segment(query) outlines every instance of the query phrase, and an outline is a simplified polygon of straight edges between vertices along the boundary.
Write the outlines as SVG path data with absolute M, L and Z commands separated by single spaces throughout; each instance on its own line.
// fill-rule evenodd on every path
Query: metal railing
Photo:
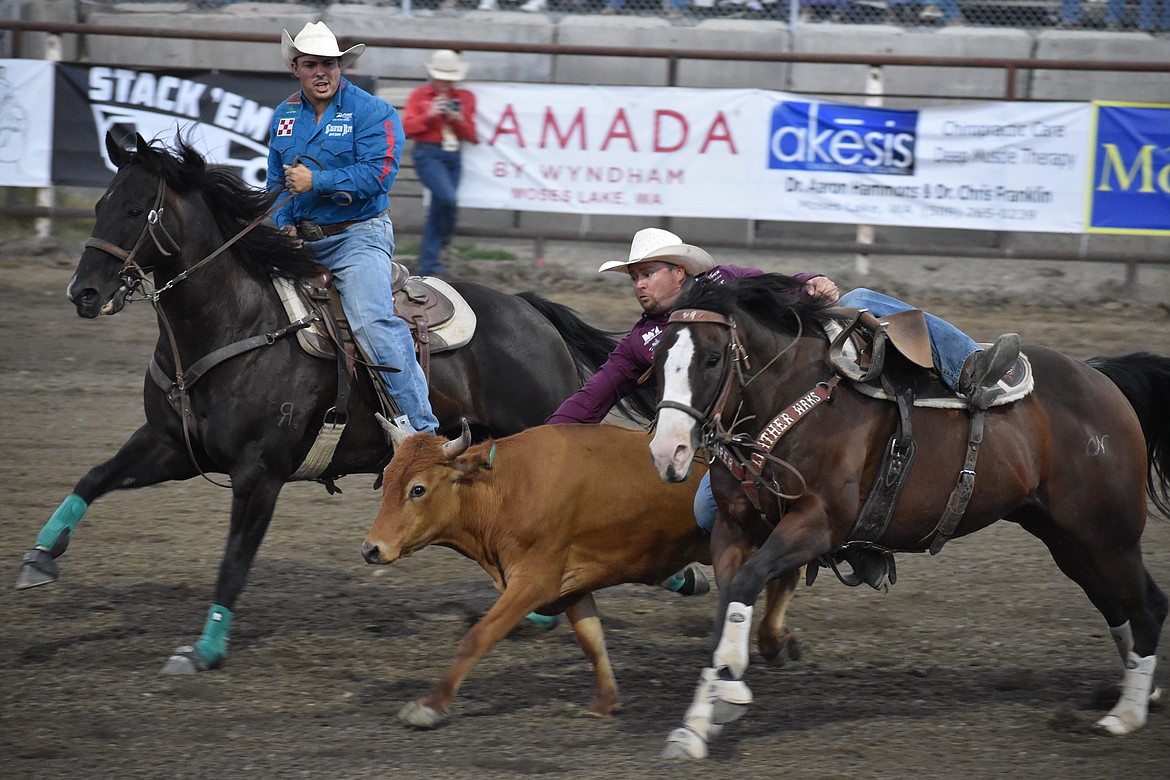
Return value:
M 1003 94 L 986 99 L 1017 100 L 1021 73 L 1040 70 L 1152 73 L 1170 74 L 1170 62 L 1130 61 L 1099 62 L 1013 58 L 769 52 L 524 43 L 388 37 L 377 38 L 363 37 L 361 41 L 372 47 L 429 50 L 451 48 L 469 52 L 493 52 L 561 56 L 589 56 L 665 60 L 668 64 L 668 85 L 677 84 L 679 62 L 691 60 L 788 63 L 867 66 L 871 69 L 893 66 L 936 68 L 993 69 L 1003 72 Z M 1092 243 L 1085 237 L 1075 249 L 1027 249 L 1002 245 L 965 247 L 897 242 L 835 241 L 760 238 L 751 222 L 743 240 L 707 240 L 713 246 L 762 248 L 780 251 L 812 251 L 835 254 L 908 255 L 1121 263 L 1127 267 L 1127 288 L 1135 290 L 1139 265 L 1170 265 L 1170 253 L 1163 251 L 1134 251 L 1106 249 L 1100 245 L 1116 237 L 1094 236 Z M 273 34 L 127 27 L 78 23 L 34 22 L 0 19 L 0 31 L 9 31 L 14 54 L 19 57 L 22 32 L 56 35 L 93 35 L 279 44 L 280 36 Z M 611 235 L 595 230 L 550 230 L 546 228 L 481 228 L 461 225 L 460 234 L 470 237 L 529 238 L 539 243 L 548 240 L 587 240 L 625 242 L 628 235 Z M 89 218 L 92 211 L 67 207 L 0 204 L 0 214 L 20 218 Z M 404 222 L 395 226 L 402 233 L 420 233 L 422 225 Z M 343 48 L 360 41 L 340 38 Z M 662 217 L 663 225 L 669 225 L 670 217 Z M 888 93 L 885 97 L 912 97 Z

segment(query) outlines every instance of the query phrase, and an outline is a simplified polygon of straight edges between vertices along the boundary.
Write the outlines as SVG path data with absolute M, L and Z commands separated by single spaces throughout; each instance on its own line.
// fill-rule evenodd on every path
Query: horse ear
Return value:
M 112 131 L 107 131 L 105 141 L 108 159 L 119 169 L 129 162 L 131 158 L 130 152 L 126 149 L 116 140 Z
M 150 148 L 149 144 L 140 133 L 136 133 L 135 136 L 137 152 L 142 155 L 148 154 Z

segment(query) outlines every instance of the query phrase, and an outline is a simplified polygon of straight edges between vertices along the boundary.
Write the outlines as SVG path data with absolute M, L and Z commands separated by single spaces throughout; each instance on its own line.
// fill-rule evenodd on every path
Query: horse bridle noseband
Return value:
M 84 243 L 84 247 L 97 249 L 123 261 L 123 267 L 118 275 L 128 293 L 141 288 L 146 278 L 146 273 L 136 261 L 136 256 L 144 244 L 147 237 L 151 238 L 160 254 L 167 257 L 182 250 L 174 237 L 170 235 L 162 221 L 164 210 L 163 205 L 167 190 L 164 177 L 160 174 L 154 204 L 147 214 L 143 227 L 131 249 L 127 250 L 106 240 L 91 235 Z M 170 245 L 171 251 L 167 250 L 160 239 L 160 233 Z
M 804 412 L 825 400 L 830 400 L 841 377 L 835 376 L 827 382 L 820 382 L 809 392 L 766 425 L 757 437 L 731 432 L 741 423 L 752 418 L 734 418 L 730 428 L 724 428 L 722 418 L 731 391 L 733 368 L 741 389 L 751 384 L 795 344 L 801 333 L 774 356 L 756 374 L 745 380 L 744 369 L 751 369 L 750 360 L 736 323 L 732 318 L 715 312 L 699 309 L 681 309 L 672 312 L 667 322 L 686 324 L 702 323 L 719 325 L 728 328 L 730 359 L 722 377 L 719 389 L 704 413 L 681 402 L 663 400 L 657 406 L 657 411 L 668 408 L 680 411 L 695 419 L 702 426 L 701 447 L 710 453 L 708 464 L 718 458 L 741 483 L 742 488 L 758 511 L 763 512 L 757 489 L 760 485 L 782 500 L 796 500 L 804 494 L 806 485 L 803 475 L 791 464 L 771 454 L 772 449 L 792 424 L 777 425 L 783 419 L 802 419 Z M 768 461 L 792 473 L 801 485 L 799 491 L 793 494 L 784 494 L 777 479 L 765 480 L 763 472 Z M 746 457 L 739 453 L 748 449 L 752 454 Z
M 731 390 L 731 367 L 735 367 L 741 386 L 745 384 L 743 377 L 743 368 L 750 370 L 750 362 L 734 320 L 715 312 L 699 309 L 681 309 L 672 312 L 666 324 L 681 323 L 688 324 L 703 323 L 719 325 L 728 328 L 730 336 L 728 347 L 729 361 L 727 369 L 722 376 L 719 389 L 705 411 L 701 412 L 696 408 L 680 402 L 665 400 L 658 403 L 656 410 L 675 409 L 693 418 L 703 426 L 705 444 L 709 433 L 713 433 L 713 422 L 722 416 Z

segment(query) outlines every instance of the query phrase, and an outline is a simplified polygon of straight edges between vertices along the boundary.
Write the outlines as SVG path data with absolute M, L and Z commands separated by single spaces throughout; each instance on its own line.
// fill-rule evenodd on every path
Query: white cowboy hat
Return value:
M 599 268 L 599 272 L 610 271 L 628 271 L 629 267 L 638 263 L 650 261 L 659 261 L 681 266 L 688 275 L 698 275 L 709 271 L 715 267 L 715 262 L 709 253 L 696 246 L 684 244 L 678 236 L 666 230 L 655 228 L 646 228 L 637 232 L 633 238 L 628 260 L 616 260 L 605 263 Z
M 298 56 L 305 55 L 338 59 L 339 67 L 343 70 L 352 65 L 365 49 L 365 44 L 356 44 L 343 52 L 339 50 L 337 39 L 324 22 L 306 23 L 294 40 L 286 30 L 282 30 L 282 54 L 286 63 L 291 65 Z
M 454 82 L 464 80 L 471 66 L 454 50 L 436 50 L 432 55 L 430 61 L 425 64 L 426 69 L 432 79 Z

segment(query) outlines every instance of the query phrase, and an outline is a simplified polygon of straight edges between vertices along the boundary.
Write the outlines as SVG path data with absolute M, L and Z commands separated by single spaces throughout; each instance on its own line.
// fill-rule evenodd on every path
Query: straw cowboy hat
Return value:
M 455 50 L 436 50 L 432 55 L 430 61 L 425 64 L 426 69 L 432 79 L 455 82 L 463 80 L 466 76 L 470 66 Z
M 339 67 L 343 70 L 351 66 L 365 50 L 365 44 L 356 44 L 343 52 L 339 50 L 337 39 L 323 21 L 314 23 L 306 23 L 295 39 L 291 38 L 287 30 L 282 30 L 282 53 L 286 64 L 291 65 L 298 56 L 305 55 L 338 59 Z
M 701 248 L 683 243 L 678 236 L 666 230 L 655 228 L 646 228 L 637 232 L 633 238 L 628 260 L 616 260 L 605 263 L 599 268 L 599 272 L 610 271 L 628 271 L 629 267 L 638 263 L 652 261 L 664 262 L 680 266 L 689 275 L 698 275 L 711 270 L 716 265 L 711 255 Z

